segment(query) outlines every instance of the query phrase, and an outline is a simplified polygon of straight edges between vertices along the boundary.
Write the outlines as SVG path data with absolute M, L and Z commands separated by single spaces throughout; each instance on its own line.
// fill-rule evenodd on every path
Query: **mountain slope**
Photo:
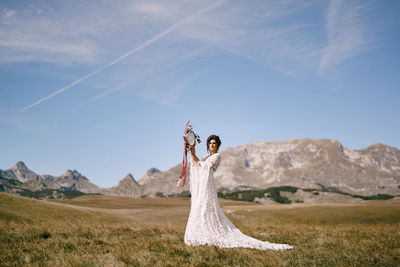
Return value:
M 27 168 L 24 162 L 20 161 L 18 161 L 14 166 L 9 169 L 5 171 L 0 170 L 0 175 L 5 178 L 9 179 L 13 179 L 17 180 L 21 182 L 25 182 L 31 180 L 40 180 L 41 177 L 37 174 Z
M 142 188 L 130 173 L 128 174 L 127 174 L 125 178 L 120 181 L 119 181 L 118 185 L 113 187 L 109 189 L 105 189 L 103 192 L 108 195 L 124 196 L 129 197 L 138 197 L 142 196 L 143 192 Z
M 162 172 L 158 171 L 154 171 L 154 168 L 148 170 L 146 174 L 142 178 L 138 183 L 143 187 L 143 191 L 144 195 L 149 196 L 154 196 L 158 193 L 161 193 L 166 196 L 173 195 L 188 194 L 189 190 L 189 170 L 186 177 L 188 177 L 184 187 L 179 186 L 178 188 L 176 185 L 177 180 L 180 175 L 182 169 L 182 165 L 178 164 L 177 166 L 173 167 L 166 171 Z
M 286 186 L 342 192 L 355 195 L 370 196 L 381 194 L 400 195 L 400 150 L 383 144 L 375 144 L 360 150 L 353 150 L 346 148 L 336 140 L 322 139 L 318 140 L 306 139 L 289 139 L 278 142 L 257 142 L 232 148 L 227 148 L 221 151 L 221 162 L 214 176 L 219 191 L 228 192 L 249 189 L 257 190 L 273 187 Z M 25 190 L 36 191 L 45 190 L 80 191 L 84 193 L 97 193 L 133 197 L 144 197 L 188 195 L 189 191 L 190 168 L 188 168 L 188 178 L 185 187 L 175 187 L 183 165 L 179 164 L 166 171 L 161 171 L 153 167 L 137 182 L 130 173 L 115 186 L 111 188 L 101 188 L 92 183 L 84 176 L 75 170 L 67 170 L 61 176 L 39 175 L 29 170 L 23 162 L 18 162 L 13 167 L 5 171 L 0 170 L 0 190 L 12 193 L 19 194 Z
M 67 191 L 80 191 L 86 193 L 98 193 L 102 190 L 99 187 L 92 183 L 84 176 L 75 170 L 67 170 L 59 176 L 45 175 L 39 175 L 28 169 L 24 162 L 19 161 L 11 168 L 7 170 L 0 170 L 0 176 L 2 179 L 2 183 L 4 187 L 7 185 L 8 190 L 0 190 L 3 191 L 10 192 L 14 191 L 9 185 L 14 183 L 19 189 L 26 189 L 32 191 L 37 191 L 47 189 L 55 189 Z
M 325 139 L 318 140 L 306 139 L 290 139 L 279 142 L 258 142 L 232 148 L 224 149 L 221 153 L 221 162 L 214 176 L 219 191 L 231 191 L 247 189 L 263 189 L 276 186 L 289 185 L 301 188 L 312 188 L 344 192 L 363 196 L 382 194 L 398 195 L 400 182 L 400 150 L 381 144 L 377 144 L 361 150 L 353 150 L 343 147 L 338 141 Z M 152 176 L 146 175 L 138 182 L 144 185 L 153 184 L 152 191 L 162 192 L 166 194 L 177 191 L 173 186 L 173 181 L 179 176 L 180 164 L 169 170 Z

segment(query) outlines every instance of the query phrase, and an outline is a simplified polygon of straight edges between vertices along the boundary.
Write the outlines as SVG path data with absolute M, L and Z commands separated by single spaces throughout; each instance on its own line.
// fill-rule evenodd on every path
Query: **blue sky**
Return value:
M 222 140 L 222 148 L 233 147 L 257 141 L 279 141 L 289 138 L 335 139 L 351 149 L 360 149 L 378 142 L 400 148 L 400 74 L 400 32 L 400 1 L 192 1 L 118 1 L 0 1 L 0 148 L 0 169 L 7 169 L 21 159 L 31 169 L 40 174 L 60 175 L 65 169 L 76 169 L 97 185 L 105 187 L 113 186 L 130 171 L 138 181 L 150 167 L 166 170 L 182 161 L 182 132 L 186 121 L 190 119 L 203 140 L 210 134 L 219 134 Z M 206 150 L 203 142 L 198 148 L 198 155 L 204 155 Z

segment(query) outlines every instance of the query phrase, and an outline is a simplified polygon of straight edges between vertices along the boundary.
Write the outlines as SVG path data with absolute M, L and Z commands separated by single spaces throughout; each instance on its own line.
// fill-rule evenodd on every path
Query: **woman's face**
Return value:
M 216 141 L 217 140 L 211 139 L 209 143 L 209 149 L 211 153 L 216 153 L 218 150 L 218 145 Z

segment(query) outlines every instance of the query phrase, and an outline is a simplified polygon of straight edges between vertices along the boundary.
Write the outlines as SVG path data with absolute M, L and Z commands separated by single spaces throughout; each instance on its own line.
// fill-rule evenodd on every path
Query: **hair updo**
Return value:
M 210 140 L 215 140 L 217 144 L 217 150 L 219 149 L 221 144 L 221 140 L 220 140 L 219 136 L 215 135 L 210 135 L 207 139 L 207 145 L 206 143 L 207 149 L 208 152 L 209 150 L 209 143 L 212 141 Z

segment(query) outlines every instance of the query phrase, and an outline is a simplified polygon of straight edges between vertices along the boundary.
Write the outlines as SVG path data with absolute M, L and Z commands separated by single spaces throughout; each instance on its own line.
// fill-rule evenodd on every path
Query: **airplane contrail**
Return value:
M 192 13 L 183 19 L 175 23 L 171 26 L 162 32 L 156 35 L 139 46 L 117 58 L 98 69 L 78 79 L 62 88 L 43 98 L 33 103 L 22 108 L 19 112 L 23 112 L 51 98 L 63 92 L 81 82 L 108 68 L 124 59 L 129 56 L 143 49 L 158 40 L 165 36 L 174 30 L 188 20 L 197 17 L 202 14 L 205 13 L 222 4 L 222 0 L 221 2 L 217 2 L 209 6 Z

